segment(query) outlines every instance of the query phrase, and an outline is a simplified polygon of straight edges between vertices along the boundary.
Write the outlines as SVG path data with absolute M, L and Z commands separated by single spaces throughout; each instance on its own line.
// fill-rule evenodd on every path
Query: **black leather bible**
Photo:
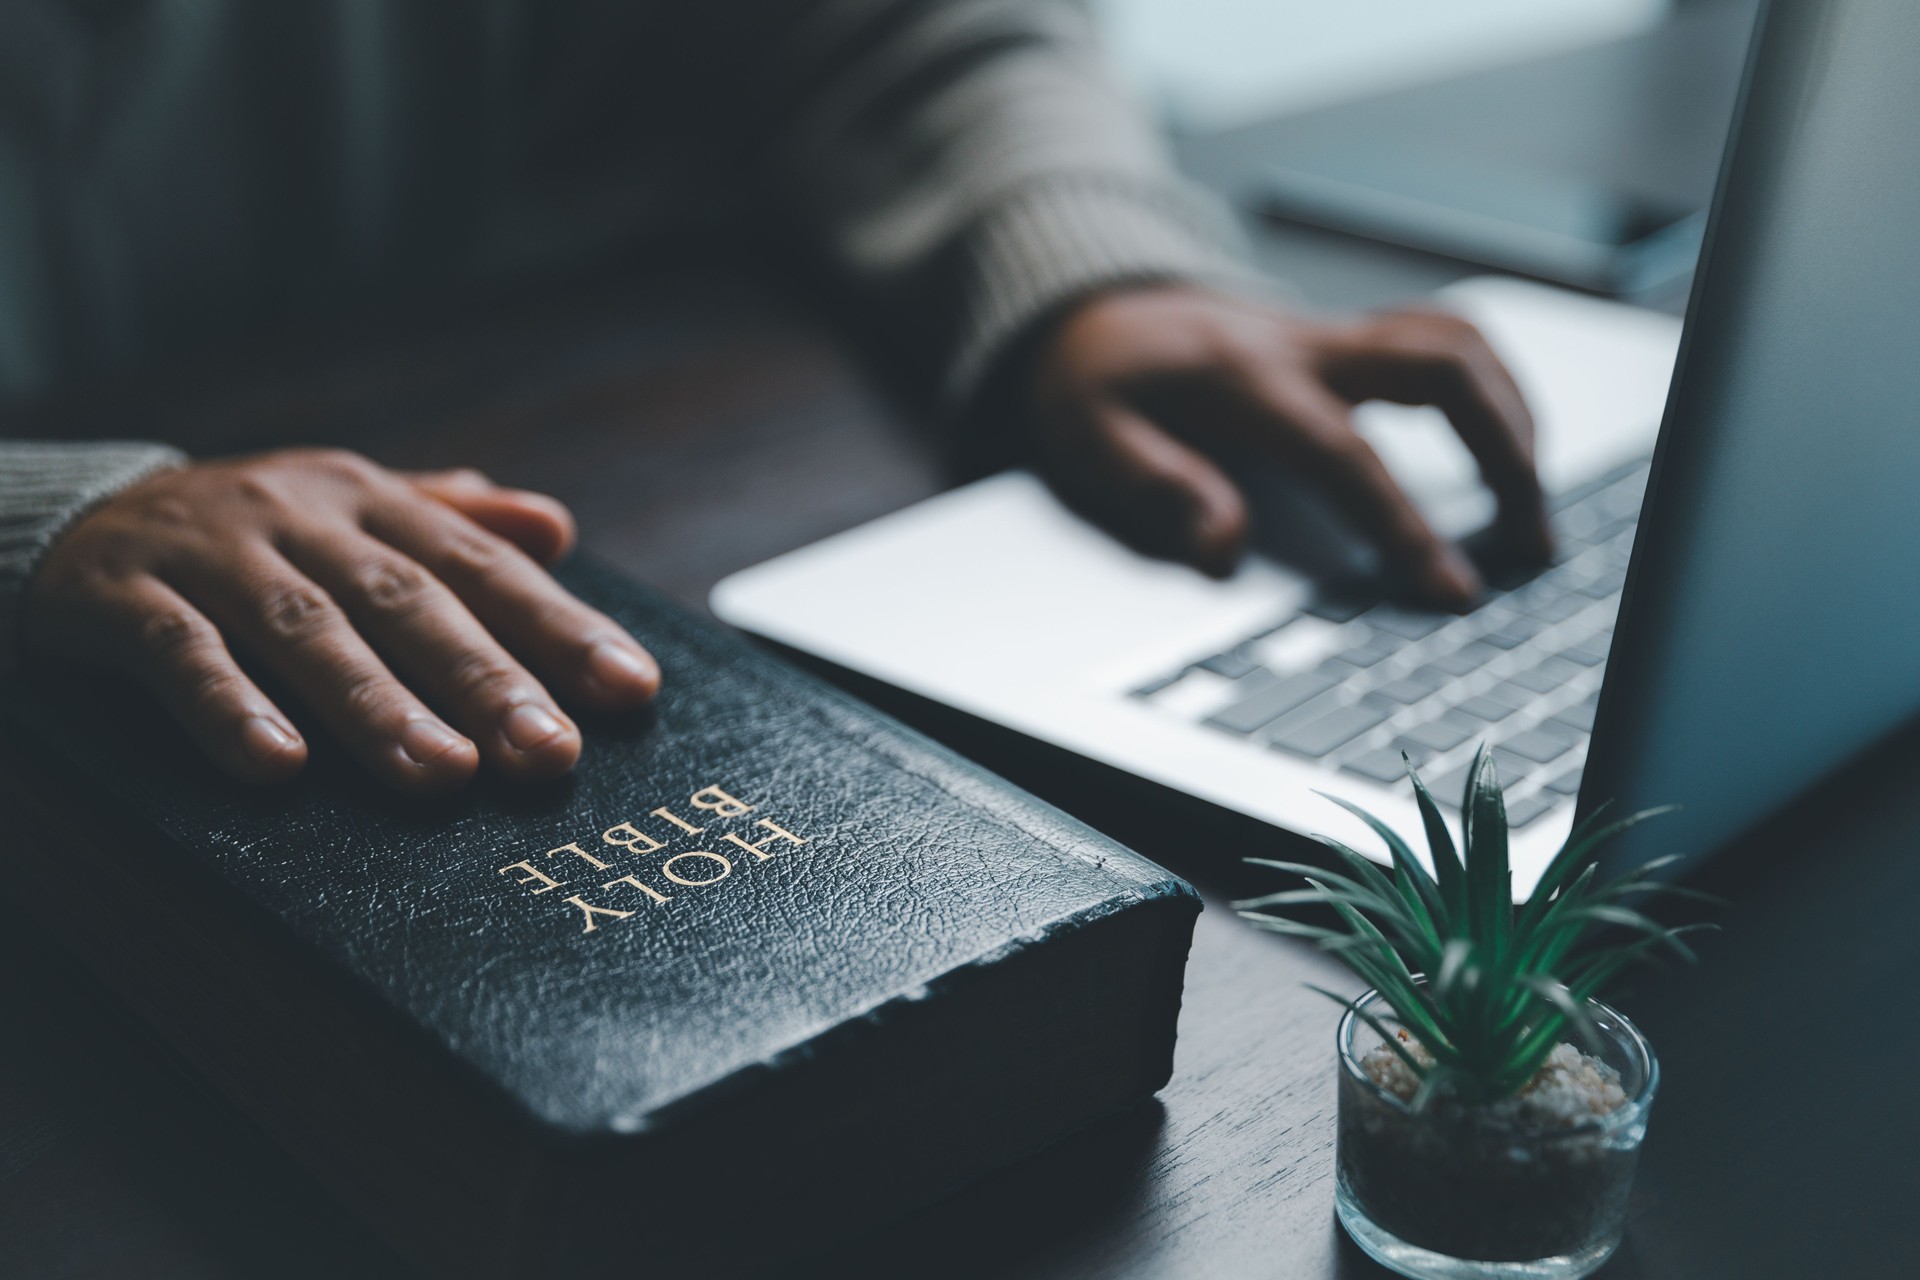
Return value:
M 578 563 L 561 574 L 570 588 L 632 629 L 661 660 L 667 684 L 655 708 L 636 719 L 587 724 L 584 760 L 566 781 L 529 789 L 484 782 L 447 801 L 415 802 L 384 794 L 321 743 L 295 783 L 263 792 L 223 781 L 145 699 L 89 677 L 18 676 L 0 691 L 9 888 L 198 1071 L 428 1272 L 448 1275 L 715 1274 L 853 1234 L 1154 1091 L 1167 1080 L 1196 895 L 1169 873 L 869 709 L 600 567 Z

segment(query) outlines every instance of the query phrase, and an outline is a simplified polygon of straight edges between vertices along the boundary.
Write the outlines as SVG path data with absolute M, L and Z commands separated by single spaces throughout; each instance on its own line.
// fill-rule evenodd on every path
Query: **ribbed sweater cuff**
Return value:
M 17 658 L 22 601 L 38 564 L 49 547 L 75 520 L 115 493 L 157 471 L 184 463 L 185 454 L 163 445 L 122 441 L 75 443 L 0 441 L 0 670 L 11 669 Z
M 1111 286 L 1181 279 L 1234 292 L 1271 296 L 1275 291 L 1246 260 L 1239 237 L 1223 211 L 1206 198 L 1178 186 L 1138 184 L 1107 176 L 1068 175 L 1027 186 L 1001 201 L 974 227 L 967 240 L 967 320 L 943 389 L 949 408 L 964 413 L 1002 353 L 1034 324 L 1074 301 Z

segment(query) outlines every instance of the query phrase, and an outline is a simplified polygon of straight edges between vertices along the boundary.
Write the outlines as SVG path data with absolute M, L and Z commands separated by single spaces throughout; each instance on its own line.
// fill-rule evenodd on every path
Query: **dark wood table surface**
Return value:
M 734 269 L 699 263 L 513 301 L 225 371 L 217 364 L 14 414 L 8 431 L 158 435 L 210 453 L 281 439 L 344 444 L 398 466 L 479 465 L 504 480 L 557 493 L 579 516 L 585 545 L 697 608 L 722 574 L 930 495 L 950 482 L 933 434 L 882 401 L 819 322 Z M 1897 985 L 1919 966 L 1920 732 L 1905 734 L 1727 851 L 1699 879 L 1730 899 L 1696 969 L 1644 973 L 1619 995 L 1656 1044 L 1665 1073 L 1623 1249 L 1603 1274 L 1628 1279 L 1915 1275 L 1912 1163 L 1920 1147 L 1920 1107 L 1909 1095 L 1920 1039 Z M 800 1273 L 1044 1277 L 1372 1277 L 1384 1274 L 1344 1239 L 1332 1215 L 1333 1007 L 1303 983 L 1352 983 L 1311 948 L 1245 928 L 1225 905 L 1246 884 L 1235 860 L 1249 848 L 1146 817 L 1097 785 L 1058 790 L 1085 817 L 1191 877 L 1209 898 L 1192 950 L 1174 1079 L 1155 1102 L 1091 1128 L 901 1223 L 871 1224 L 835 1253 L 795 1264 Z M 46 937 L 0 906 L 0 1277 L 400 1276 L 404 1269 L 300 1171 L 181 1072 Z M 1501 74 L 1575 86 L 1559 126 L 1596 168 L 1639 153 L 1641 181 L 1680 193 L 1704 191 L 1737 55 L 1723 14 L 1679 32 Z M 1466 271 L 1462 265 L 1307 231 L 1257 231 L 1258 249 L 1313 302 L 1352 307 L 1413 295 Z M 1248 149 L 1287 139 L 1251 130 L 1186 144 L 1188 164 L 1230 191 Z M 1470 127 L 1502 80 L 1468 81 L 1430 118 L 1496 150 L 1525 152 L 1524 140 Z M 1597 121 L 1581 102 L 1652 112 L 1639 95 L 1622 107 L 1622 79 L 1676 95 L 1689 128 Z M 1302 131 L 1356 128 L 1353 111 L 1290 125 Z M 1047 771 L 1026 768 L 1022 780 L 1052 794 Z

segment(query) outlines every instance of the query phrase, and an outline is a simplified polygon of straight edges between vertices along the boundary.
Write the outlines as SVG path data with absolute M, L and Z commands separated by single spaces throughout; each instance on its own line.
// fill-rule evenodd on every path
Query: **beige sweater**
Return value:
M 1072 0 L 281 0 L 130 0 L 82 6 L 59 0 L 0 0 L 0 395 L 23 392 L 149 363 L 287 318 L 363 306 L 395 291 L 509 280 L 699 222 L 727 218 L 822 267 L 875 325 L 916 345 L 930 390 L 960 411 L 1017 337 L 1063 303 L 1112 284 L 1153 278 L 1247 282 L 1223 214 L 1173 176 L 1155 136 L 1105 74 L 1088 17 Z M 81 511 L 178 455 L 158 445 L 38 445 L 0 441 L 0 661 L 39 555 Z

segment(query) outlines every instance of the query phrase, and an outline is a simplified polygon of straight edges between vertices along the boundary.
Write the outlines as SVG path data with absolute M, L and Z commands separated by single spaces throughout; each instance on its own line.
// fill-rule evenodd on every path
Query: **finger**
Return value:
M 260 783 L 283 781 L 300 771 L 307 758 L 307 745 L 282 711 L 241 671 L 213 623 L 170 588 L 154 578 L 139 576 L 113 582 L 98 601 L 96 622 L 117 638 L 110 656 L 121 669 L 148 688 L 209 758 L 225 772 L 244 781 Z
M 388 670 L 326 592 L 275 553 L 263 552 L 217 564 L 200 558 L 184 562 L 171 571 L 171 583 L 188 601 L 203 611 L 238 645 L 279 676 L 335 734 L 358 761 L 379 779 L 404 791 L 425 793 L 449 789 L 467 782 L 480 762 L 476 746 L 444 723 Z
M 1479 575 L 1461 551 L 1433 531 L 1375 452 L 1353 428 L 1349 408 L 1316 384 L 1291 381 L 1262 388 L 1256 410 L 1269 418 L 1264 436 L 1273 448 L 1298 465 L 1332 498 L 1362 536 L 1378 548 L 1389 564 L 1410 574 L 1420 594 L 1436 605 L 1455 610 L 1469 608 L 1483 591 Z
M 1126 404 L 1110 400 L 1075 410 L 1087 416 L 1077 437 L 1083 445 L 1051 461 L 1049 479 L 1070 503 L 1144 553 L 1183 561 L 1219 577 L 1230 573 L 1247 534 L 1247 510 L 1239 489 L 1211 461 Z
M 1406 404 L 1433 404 L 1443 412 L 1478 463 L 1483 479 L 1499 500 L 1502 523 L 1531 555 L 1551 556 L 1553 541 L 1535 464 L 1533 422 L 1517 384 L 1477 330 L 1459 317 L 1436 313 L 1402 312 L 1379 317 L 1334 340 L 1325 373 L 1331 383 L 1350 401 L 1381 399 Z
M 509 777 L 527 779 L 559 776 L 573 767 L 581 751 L 581 735 L 539 682 L 495 640 L 459 599 L 421 565 L 353 527 L 303 529 L 286 536 L 282 549 L 295 567 L 309 576 L 339 604 L 353 624 L 406 680 L 481 748 L 484 759 Z
M 412 473 L 404 477 L 420 492 L 456 510 L 488 530 L 512 542 L 541 564 L 551 564 L 563 557 L 576 541 L 576 528 L 570 511 L 556 499 L 531 491 L 499 487 L 478 470 L 460 469 L 451 471 Z
M 652 656 L 614 621 L 576 599 L 515 546 L 437 503 L 396 501 L 371 507 L 362 518 L 367 533 L 401 552 L 448 586 L 479 622 L 564 699 L 605 711 L 628 710 L 649 702 L 659 688 L 660 671 Z

